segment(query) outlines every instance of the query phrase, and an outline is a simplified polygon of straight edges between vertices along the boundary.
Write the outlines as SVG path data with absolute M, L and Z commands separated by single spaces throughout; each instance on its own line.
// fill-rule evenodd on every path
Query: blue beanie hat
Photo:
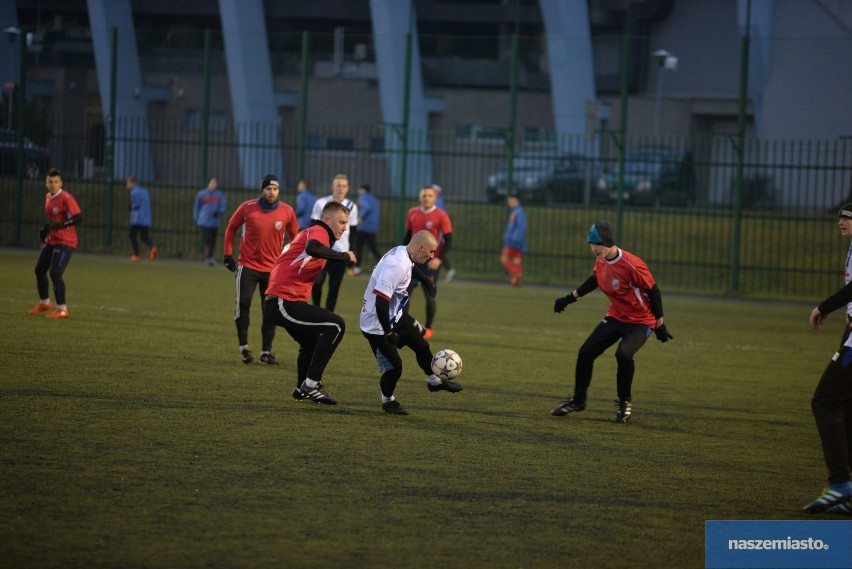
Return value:
M 615 235 L 612 225 L 607 221 L 600 220 L 594 223 L 591 227 L 587 237 L 587 242 L 594 244 L 602 245 L 607 247 L 611 247 L 615 245 Z

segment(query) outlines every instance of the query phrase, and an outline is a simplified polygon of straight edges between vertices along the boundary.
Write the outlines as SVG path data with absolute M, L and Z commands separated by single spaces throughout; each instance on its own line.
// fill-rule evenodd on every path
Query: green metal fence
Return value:
M 835 223 L 837 206 L 849 198 L 852 146 L 845 141 L 747 141 L 742 209 L 734 208 L 735 141 L 724 137 L 688 140 L 629 138 L 625 152 L 663 145 L 689 158 L 689 177 L 675 180 L 690 187 L 683 203 L 667 204 L 655 199 L 643 206 L 629 200 L 608 202 L 611 192 L 599 196 L 603 179 L 617 177 L 620 162 L 610 134 L 600 133 L 594 142 L 601 152 L 581 173 L 582 192 L 565 199 L 548 192 L 527 201 L 529 252 L 526 258 L 525 282 L 575 285 L 589 273 L 592 262 L 584 239 L 589 225 L 600 217 L 618 222 L 620 245 L 646 259 L 665 289 L 699 293 L 743 294 L 771 298 L 819 297 L 842 282 L 840 269 L 846 244 L 838 235 Z M 450 256 L 460 277 L 501 280 L 504 272 L 498 260 L 507 213 L 504 201 L 489 202 L 488 179 L 505 165 L 506 155 L 502 146 L 461 144 L 452 132 L 428 132 L 436 180 L 441 183 L 454 226 L 454 248 Z M 416 197 L 394 195 L 385 156 L 373 139 L 383 130 L 334 127 L 324 130 L 331 136 L 355 140 L 345 151 L 304 149 L 303 162 L 311 173 L 317 195 L 330 194 L 330 180 L 339 171 L 349 175 L 353 192 L 359 183 L 369 183 L 382 205 L 380 244 L 387 248 L 398 242 L 402 215 L 417 204 Z M 79 229 L 81 251 L 130 255 L 127 233 L 128 192 L 121 181 L 84 179 L 72 172 L 64 174 L 65 186 L 79 200 L 86 221 Z M 203 181 L 176 183 L 142 181 L 151 192 L 154 216 L 152 234 L 163 256 L 200 260 L 201 244 L 192 220 L 193 200 Z M 14 177 L 0 179 L 0 245 L 36 247 L 36 231 L 43 222 L 43 178 L 23 179 L 20 194 Z M 184 137 L 160 124 L 151 138 L 155 155 L 177 162 L 189 162 L 200 153 L 201 140 Z M 225 187 L 230 214 L 241 201 L 257 197 L 257 188 Z M 224 141 L 210 144 L 211 165 L 228 163 L 237 149 Z M 552 172 L 563 154 L 554 151 L 536 154 L 541 172 Z M 286 164 L 296 164 L 298 144 L 285 143 Z M 560 145 L 564 148 L 586 148 L 590 141 L 583 137 Z M 282 193 L 282 199 L 292 204 L 296 195 L 291 183 Z M 68 146 L 82 143 L 69 135 L 53 143 Z M 625 161 L 625 184 L 631 183 L 631 162 Z M 514 187 L 524 189 L 527 182 L 521 174 Z M 292 141 L 297 137 L 285 131 L 283 140 Z
M 417 204 L 417 190 L 394 178 L 390 164 L 403 163 L 421 184 L 440 183 L 455 229 L 451 259 L 461 278 L 504 279 L 498 258 L 507 214 L 503 196 L 511 190 L 521 193 L 530 220 L 524 282 L 573 286 L 588 275 L 592 262 L 584 239 L 590 223 L 603 217 L 615 221 L 621 246 L 646 258 L 664 290 L 777 298 L 820 297 L 840 284 L 844 247 L 834 223 L 837 206 L 852 199 L 852 139 L 780 140 L 746 137 L 746 69 L 721 74 L 729 84 L 741 80 L 737 131 L 726 135 L 670 136 L 677 128 L 663 128 L 660 136 L 634 135 L 628 127 L 628 98 L 638 96 L 641 77 L 630 75 L 626 63 L 645 52 L 650 40 L 625 33 L 597 41 L 623 47 L 621 75 L 598 87 L 612 97 L 620 124 L 601 124 L 598 109 L 585 109 L 592 120 L 588 133 L 560 139 L 543 126 L 539 108 L 550 106 L 542 38 L 512 37 L 511 58 L 498 57 L 501 38 L 419 35 L 425 87 L 438 91 L 454 80 L 461 85 L 472 68 L 506 71 L 490 88 L 488 103 L 501 109 L 502 124 L 488 126 L 471 121 L 422 131 L 381 122 L 331 107 L 341 96 L 326 81 L 339 38 L 328 34 L 286 33 L 269 35 L 274 77 L 302 101 L 296 108 L 282 108 L 280 125 L 233 123 L 218 92 L 227 90 L 222 33 L 138 32 L 140 56 L 157 64 L 148 77 L 172 93 L 172 101 L 149 104 L 149 120 L 100 117 L 115 101 L 94 100 L 86 116 L 64 112 L 57 102 L 24 104 L 27 73 L 38 74 L 35 57 L 21 51 L 21 86 L 15 93 L 14 137 L 0 153 L 0 246 L 37 247 L 36 232 L 43 222 L 43 176 L 48 165 L 57 166 L 84 211 L 84 223 L 79 229 L 81 251 L 129 255 L 127 191 L 113 169 L 117 157 L 130 162 L 150 151 L 155 178 L 141 181 L 151 192 L 154 220 L 152 234 L 163 256 L 200 260 L 201 242 L 192 221 L 192 202 L 209 175 L 218 177 L 226 193 L 231 213 L 241 201 L 255 197 L 258 189 L 241 183 L 240 132 L 260 132 L 256 146 L 282 157 L 283 200 L 294 203 L 296 180 L 308 179 L 317 195 L 328 195 L 332 178 L 340 172 L 349 175 L 353 195 L 358 184 L 369 183 L 382 205 L 380 244 L 386 248 L 399 242 L 406 211 Z M 748 46 L 741 38 L 704 38 L 686 37 L 698 61 L 735 60 L 739 50 L 747 63 Z M 360 54 L 352 69 L 361 74 L 375 63 L 370 34 L 346 34 L 343 52 Z M 95 75 L 93 58 L 80 57 L 66 64 L 70 85 Z M 829 53 L 845 54 L 850 44 L 847 37 L 818 42 Z M 363 80 L 347 85 L 372 94 L 365 97 L 378 109 L 374 86 Z M 779 37 L 774 44 L 792 50 L 815 42 Z M 803 96 L 790 101 L 803 106 L 810 84 L 790 86 Z M 257 180 L 268 171 L 258 163 Z M 812 62 L 802 62 L 801 72 L 812 69 Z M 630 115 L 640 127 L 645 116 Z M 77 96 L 67 85 L 67 100 Z M 451 57 L 460 48 L 467 57 Z

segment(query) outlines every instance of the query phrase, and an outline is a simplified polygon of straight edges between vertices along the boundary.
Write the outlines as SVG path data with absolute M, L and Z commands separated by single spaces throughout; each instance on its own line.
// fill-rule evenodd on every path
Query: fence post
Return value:
M 747 0 L 746 28 L 742 43 L 739 100 L 739 111 L 736 155 L 737 159 L 735 173 L 734 214 L 731 259 L 730 271 L 731 275 L 731 292 L 735 293 L 739 291 L 741 235 L 744 168 L 746 119 L 748 88 L 748 72 L 750 41 L 750 30 L 751 0 Z
M 517 116 L 517 86 L 519 39 L 517 20 L 515 30 L 512 39 L 512 50 L 510 68 L 510 86 L 509 127 L 506 142 L 508 148 L 508 152 L 506 188 L 506 196 L 510 195 L 514 188 L 513 162 L 516 144 L 515 144 Z
M 305 162 L 307 131 L 308 93 L 309 69 L 309 31 L 302 31 L 301 58 L 301 80 L 299 100 L 299 126 L 297 181 L 305 180 Z
M 24 152 L 24 135 L 26 124 L 26 114 L 25 110 L 26 98 L 26 56 L 27 46 L 25 29 L 21 29 L 17 37 L 19 44 L 19 79 L 15 94 L 17 101 L 18 122 L 16 131 L 17 139 L 16 195 L 15 208 L 15 243 L 20 245 L 22 240 L 22 223 L 23 181 L 26 168 Z
M 206 29 L 204 36 L 204 60 L 203 64 L 204 86 L 202 112 L 202 133 L 201 180 L 208 180 L 209 164 L 209 127 L 210 107 L 211 85 L 211 30 Z
M 626 148 L 627 136 L 628 101 L 628 84 L 630 57 L 630 42 L 632 13 L 631 8 L 632 2 L 628 1 L 626 4 L 624 33 L 622 41 L 620 80 L 620 121 L 619 134 L 617 138 L 618 156 L 618 174 L 616 186 L 617 190 L 616 209 L 616 241 L 620 242 L 622 233 L 623 211 L 623 194 L 625 182 L 624 177 L 624 156 Z
M 107 192 L 105 203 L 104 247 L 108 252 L 111 248 L 112 241 L 115 174 L 115 147 L 117 91 L 117 54 L 118 30 L 114 26 L 111 31 L 111 54 L 109 102 L 109 107 L 107 141 Z
M 409 126 L 410 88 L 412 49 L 413 33 L 409 30 L 406 36 L 406 45 L 404 75 L 402 130 L 402 140 L 400 174 L 400 185 L 399 208 L 398 231 L 397 242 L 402 243 L 405 235 L 406 207 L 405 199 L 406 193 L 408 150 Z

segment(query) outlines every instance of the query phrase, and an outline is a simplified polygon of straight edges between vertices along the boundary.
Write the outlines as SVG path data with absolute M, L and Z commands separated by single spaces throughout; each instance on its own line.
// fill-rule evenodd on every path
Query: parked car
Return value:
M 688 151 L 664 147 L 639 147 L 627 150 L 624 161 L 624 185 L 622 198 L 625 203 L 640 205 L 661 205 L 684 206 L 694 202 L 696 177 L 692 154 Z M 616 202 L 618 195 L 618 162 L 614 162 L 605 174 L 601 176 L 596 185 L 596 201 L 604 203 Z
M 50 166 L 50 152 L 45 148 L 37 145 L 25 137 L 24 142 L 24 176 L 29 179 L 38 179 L 45 175 Z M 17 169 L 17 153 L 18 145 L 16 132 L 8 129 L 0 129 L 0 175 L 15 176 Z
M 567 154 L 559 156 L 547 153 L 524 153 L 514 157 L 512 161 L 512 188 L 524 201 L 541 202 L 583 202 L 587 177 L 587 160 L 585 156 L 577 154 Z M 488 176 L 486 187 L 486 195 L 490 202 L 497 203 L 505 199 L 508 189 L 508 165 Z

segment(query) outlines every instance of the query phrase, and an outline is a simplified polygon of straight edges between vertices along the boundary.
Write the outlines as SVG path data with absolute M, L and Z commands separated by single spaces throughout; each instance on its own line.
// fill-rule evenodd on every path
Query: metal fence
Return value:
M 623 35 L 595 36 L 597 101 L 589 101 L 586 133 L 560 139 L 555 135 L 545 37 L 478 37 L 419 34 L 424 87 L 451 100 L 429 130 L 380 122 L 374 40 L 368 33 L 342 33 L 331 34 L 283 33 L 268 36 L 276 90 L 298 91 L 300 103 L 279 108 L 279 124 L 235 124 L 230 109 L 223 37 L 220 32 L 138 31 L 138 49 L 145 66 L 145 86 L 158 94 L 146 104 L 147 118 L 109 118 L 107 88 L 98 88 L 90 35 L 62 33 L 39 54 L 28 53 L 19 37 L 19 86 L 0 105 L 9 129 L 0 130 L 0 245 L 36 247 L 36 231 L 43 222 L 44 174 L 49 166 L 57 167 L 85 213 L 79 232 L 81 251 L 129 255 L 127 193 L 119 174 L 136 174 L 151 193 L 154 217 L 153 235 L 163 256 L 200 260 L 201 242 L 192 221 L 192 202 L 208 176 L 216 176 L 226 192 L 230 214 L 241 201 L 257 196 L 257 188 L 246 186 L 246 171 L 260 179 L 268 170 L 262 157 L 274 157 L 285 187 L 281 198 L 293 204 L 297 179 L 308 179 L 317 195 L 328 195 L 333 176 L 347 173 L 352 189 L 367 182 L 382 205 L 380 244 L 386 248 L 400 241 L 406 211 L 417 204 L 418 184 L 440 183 L 454 226 L 453 266 L 462 277 L 498 280 L 504 277 L 498 258 L 507 214 L 504 195 L 512 190 L 521 194 L 529 219 L 525 282 L 573 286 L 588 275 L 592 262 L 584 239 L 589 225 L 600 217 L 615 221 L 620 245 L 646 259 L 665 290 L 778 298 L 820 297 L 839 285 L 844 247 L 833 222 L 839 204 L 852 200 L 852 138 L 784 139 L 757 138 L 744 89 L 748 66 L 737 66 L 748 47 L 741 37 L 667 36 L 668 46 L 693 63 L 675 76 L 646 63 L 654 38 Z M 830 77 L 837 93 L 846 93 L 844 74 L 832 74 L 832 61 L 843 61 L 852 44 L 847 36 L 835 38 L 773 38 L 773 49 L 784 55 L 784 97 L 775 99 L 773 120 L 820 123 L 813 132 L 836 132 L 824 126 L 843 121 L 830 110 L 820 113 L 817 100 L 843 99 L 820 88 L 815 75 Z M 27 103 L 23 86 L 49 83 L 54 91 Z M 694 93 L 722 93 L 720 99 L 692 101 Z M 676 136 L 702 121 L 701 135 Z M 151 175 L 121 166 L 145 164 Z M 341 102 L 354 90 L 358 103 Z M 814 50 L 826 57 L 807 57 Z
M 435 179 L 423 183 L 439 182 L 455 228 L 451 261 L 461 277 L 503 279 L 503 270 L 498 260 L 507 213 L 502 193 L 508 184 L 523 196 L 529 219 L 525 282 L 576 285 L 592 268 L 585 237 L 589 224 L 602 217 L 616 222 L 621 245 L 646 259 L 665 289 L 699 293 L 747 294 L 757 297 L 791 298 L 820 296 L 840 284 L 844 244 L 834 225 L 837 206 L 850 199 L 852 144 L 848 141 L 763 141 L 748 139 L 743 152 L 743 190 L 741 208 L 734 202 L 737 162 L 736 141 L 728 137 L 686 139 L 630 137 L 622 154 L 610 132 L 557 144 L 563 151 L 536 149 L 531 170 L 514 169 L 510 184 L 506 176 L 507 154 L 503 145 L 472 142 L 465 133 L 433 131 L 421 135 L 428 139 Z M 317 195 L 328 195 L 334 174 L 348 174 L 354 195 L 357 184 L 369 183 L 382 205 L 380 244 L 388 248 L 399 241 L 406 211 L 417 204 L 416 192 L 395 196 L 379 128 L 332 128 L 324 130 L 328 137 L 350 141 L 340 150 L 300 148 L 291 132 L 282 132 L 284 164 L 303 163 Z M 128 193 L 122 181 L 105 179 L 72 165 L 63 172 L 66 187 L 78 199 L 86 222 L 79 229 L 81 251 L 129 254 L 127 231 Z M 163 256 L 200 259 L 201 244 L 192 220 L 193 201 L 204 182 L 188 174 L 185 179 L 142 181 L 151 192 L 154 215 L 153 235 Z M 36 247 L 36 231 L 43 222 L 43 170 L 36 178 L 0 178 L 0 245 Z M 185 137 L 179 125 L 157 124 L 150 142 L 156 159 L 189 165 L 202 153 L 201 140 Z M 210 142 L 211 174 L 227 170 L 238 150 L 225 133 Z M 257 189 L 225 185 L 230 214 L 241 201 L 256 197 Z M 92 142 L 56 129 L 48 147 L 92 146 Z M 573 171 L 565 165 L 565 155 L 585 158 Z M 0 156 L 0 171 L 14 172 L 10 156 Z M 282 193 L 282 199 L 292 204 L 296 195 L 291 182 Z M 658 193 L 666 186 L 676 198 L 670 202 Z M 643 186 L 657 199 L 639 201 Z M 652 153 L 649 159 L 642 151 L 665 148 L 670 154 Z M 631 161 L 633 155 L 644 156 L 647 163 Z M 126 140 L 125 148 L 132 151 L 134 140 Z M 626 192 L 618 199 L 618 183 Z

